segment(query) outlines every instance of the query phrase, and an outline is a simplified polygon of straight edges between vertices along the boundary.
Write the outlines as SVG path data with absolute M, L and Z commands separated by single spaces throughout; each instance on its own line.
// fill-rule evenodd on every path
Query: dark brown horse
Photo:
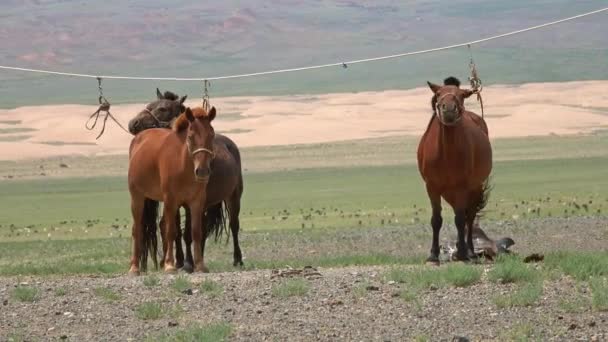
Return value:
M 473 224 L 479 212 L 485 207 L 490 189 L 488 180 L 492 167 L 492 151 L 486 123 L 481 117 L 465 109 L 463 101 L 474 93 L 470 90 L 464 90 L 455 85 L 440 86 L 427 82 L 434 95 L 434 113 L 420 142 L 417 155 L 418 167 L 425 184 L 432 208 L 431 224 L 433 231 L 433 237 L 430 255 L 427 261 L 433 264 L 439 264 L 439 235 L 443 220 L 441 214 L 441 197 L 454 209 L 455 223 L 458 233 L 456 259 L 467 260 L 475 255 L 473 243 Z
M 213 144 L 214 158 L 211 164 L 211 173 L 210 180 L 207 186 L 208 198 L 202 217 L 204 224 L 204 239 L 209 235 L 213 235 L 217 238 L 225 229 L 227 216 L 229 219 L 229 223 L 232 234 L 233 246 L 233 266 L 243 266 L 241 250 L 238 237 L 240 228 L 239 218 L 241 197 L 243 192 L 243 180 L 240 153 L 236 144 L 229 138 L 220 134 L 216 134 Z M 158 101 L 151 103 L 140 113 L 129 122 L 131 133 L 136 134 L 144 130 L 155 127 L 158 121 L 169 122 L 180 114 L 178 103 L 182 103 L 175 94 L 166 91 L 163 96 L 157 88 Z M 190 246 L 191 242 L 190 236 L 191 222 L 190 209 L 185 205 L 186 217 L 184 239 L 186 246 L 186 263 L 184 263 L 184 256 L 181 243 L 181 230 L 178 229 L 178 235 L 176 239 L 176 264 L 178 268 L 184 266 L 184 270 L 192 271 L 192 255 Z M 155 229 L 157 214 L 158 202 L 146 200 L 145 219 L 150 229 Z M 151 119 L 148 111 L 154 113 L 160 120 Z M 179 228 L 181 224 L 179 213 L 176 217 L 176 224 Z M 158 110 L 157 106 L 164 106 L 167 110 Z M 172 105 L 164 100 L 174 101 Z M 204 242 L 201 246 L 204 254 Z M 164 215 L 161 221 L 161 226 L 164 221 Z
M 194 213 L 202 213 L 206 200 L 206 187 L 210 177 L 211 169 L 210 165 L 214 154 L 213 149 L 214 131 L 211 123 L 217 114 L 215 108 L 211 108 L 208 113 L 201 108 L 195 108 L 193 112 L 188 108 L 174 123 L 172 130 L 160 129 L 150 129 L 136 135 L 132 141 L 129 151 L 129 160 L 128 183 L 131 196 L 131 207 L 134 224 L 132 229 L 133 247 L 129 274 L 139 274 L 140 268 L 145 271 L 148 251 L 152 253 L 153 259 L 156 265 L 156 231 L 151 231 L 145 226 L 144 213 L 146 199 L 163 202 L 163 216 L 175 218 L 180 205 L 187 205 Z M 163 243 L 163 265 L 165 272 L 176 272 L 173 247 L 177 234 L 175 220 L 166 220 L 161 228 L 161 235 Z M 192 222 L 191 236 L 196 245 L 202 244 L 202 228 L 201 215 L 193 215 Z M 200 249 L 194 249 L 194 271 L 205 271 L 206 267 Z

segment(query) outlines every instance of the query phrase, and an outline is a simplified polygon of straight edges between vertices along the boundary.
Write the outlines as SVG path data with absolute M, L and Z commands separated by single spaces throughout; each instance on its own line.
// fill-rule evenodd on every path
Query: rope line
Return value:
M 108 75 L 99 75 L 76 73 L 61 72 L 57 71 L 6 66 L 0 65 L 0 69 L 29 72 L 56 75 L 86 78 L 97 78 L 123 80 L 144 80 L 167 81 L 195 81 L 199 82 L 204 81 L 234 79 L 293 72 L 326 68 L 339 66 L 345 68 L 349 65 L 392 59 L 434 52 L 483 43 L 489 41 L 519 34 L 566 22 L 603 12 L 608 11 L 608 7 L 538 25 L 522 29 L 480 39 L 441 47 L 377 57 L 340 62 L 301 67 L 274 70 L 250 73 L 220 76 L 210 77 L 186 78 L 174 77 L 146 77 L 130 76 Z

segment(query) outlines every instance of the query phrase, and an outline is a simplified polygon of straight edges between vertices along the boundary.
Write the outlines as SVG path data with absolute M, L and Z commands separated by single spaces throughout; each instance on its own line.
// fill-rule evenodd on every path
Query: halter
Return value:
M 442 117 L 439 113 L 439 109 L 438 108 L 442 99 L 444 99 L 446 96 L 451 95 L 456 98 L 457 101 L 458 99 L 455 94 L 450 93 L 446 93 L 439 97 L 435 105 L 435 114 L 442 125 L 447 126 L 454 126 L 462 119 L 462 115 L 460 105 L 459 108 L 459 114 L 456 119 L 452 122 L 451 123 L 447 123 L 443 121 Z
M 166 128 L 171 126 L 171 122 L 169 121 L 163 121 L 158 118 L 153 112 L 146 108 L 145 107 L 143 111 L 150 115 L 156 122 L 157 124 L 156 128 Z
M 206 148 L 198 148 L 193 151 L 191 151 L 191 156 L 193 156 L 198 153 L 203 152 L 210 154 L 213 159 L 215 157 L 215 153 L 213 151 Z M 190 146 L 188 143 L 188 147 L 190 151 Z

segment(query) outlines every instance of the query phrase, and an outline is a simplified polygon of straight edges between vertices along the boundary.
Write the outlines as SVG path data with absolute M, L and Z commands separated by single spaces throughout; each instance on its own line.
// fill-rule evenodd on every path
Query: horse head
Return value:
M 207 182 L 211 174 L 211 163 L 215 156 L 213 148 L 213 142 L 215 137 L 215 133 L 211 123 L 216 116 L 216 110 L 213 106 L 208 112 L 201 108 L 194 108 L 193 110 L 186 108 L 185 112 L 177 119 L 173 126 L 174 131 L 179 132 L 186 131 L 186 142 L 188 150 L 193 161 L 195 178 L 199 182 Z
M 455 125 L 461 118 L 464 111 L 464 100 L 472 95 L 474 92 L 470 90 L 460 89 L 460 81 L 454 77 L 450 77 L 444 80 L 444 85 L 442 86 L 427 82 L 431 90 L 434 94 L 432 101 L 433 111 L 443 125 L 450 126 Z
M 157 100 L 148 104 L 143 110 L 132 119 L 130 121 L 128 126 L 130 132 L 134 135 L 144 130 L 151 128 L 166 128 L 170 127 L 172 120 L 179 116 L 185 109 L 184 102 L 188 96 L 186 95 L 180 98 L 179 96 L 167 90 L 163 95 L 157 87 Z

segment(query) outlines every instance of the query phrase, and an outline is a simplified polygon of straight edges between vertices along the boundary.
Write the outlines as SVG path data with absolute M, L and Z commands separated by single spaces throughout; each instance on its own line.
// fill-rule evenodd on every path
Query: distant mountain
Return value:
M 406 1 L 392 0 L 296 0 L 202 1 L 116 0 L 94 1 L 70 0 L 5 0 L 0 3 L 0 64 L 96 74 L 121 74 L 143 76 L 203 77 L 334 62 L 435 47 L 474 39 L 521 28 L 599 8 L 606 5 L 606 1 L 568 0 L 509 1 L 497 0 Z M 472 47 L 482 77 L 488 83 L 513 83 L 608 78 L 608 37 L 607 30 L 608 14 L 603 13 L 574 22 Z M 313 93 L 406 88 L 423 85 L 425 79 L 439 80 L 449 74 L 466 77 L 468 56 L 466 48 L 434 54 L 352 66 L 345 70 L 338 68 L 252 79 L 214 82 L 211 95 Z M 83 80 L 4 71 L 0 70 L 0 107 L 42 103 L 90 103 L 96 92 L 95 80 Z M 142 101 L 154 95 L 154 88 L 158 86 L 197 96 L 201 91 L 200 84 L 193 83 L 108 81 L 104 83 L 112 99 L 119 102 Z

